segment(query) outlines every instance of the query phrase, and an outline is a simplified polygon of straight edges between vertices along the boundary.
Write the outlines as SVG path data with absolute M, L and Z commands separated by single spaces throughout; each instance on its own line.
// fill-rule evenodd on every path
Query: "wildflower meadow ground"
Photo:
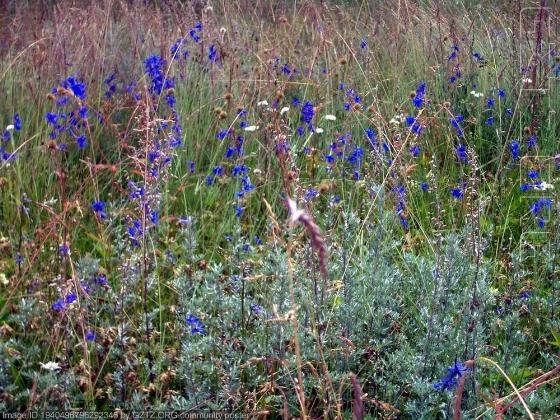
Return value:
M 554 0 L 235 1 L 213 0 L 5 0 L 0 7 L 0 413 L 101 412 L 116 418 L 138 417 L 138 413 L 236 416 L 241 418 L 548 419 L 560 417 L 560 176 L 560 4 Z

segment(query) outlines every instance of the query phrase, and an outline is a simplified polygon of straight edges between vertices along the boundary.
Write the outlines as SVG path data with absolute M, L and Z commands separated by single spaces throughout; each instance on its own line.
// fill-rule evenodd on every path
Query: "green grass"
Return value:
M 432 389 L 455 360 L 474 360 L 476 370 L 467 374 L 461 407 L 466 418 L 497 413 L 490 401 L 511 394 L 510 382 L 479 357 L 494 360 L 519 389 L 534 416 L 553 417 L 560 397 L 555 379 L 524 394 L 523 385 L 558 366 L 558 158 L 558 65 L 552 56 L 539 63 L 538 81 L 551 87 L 540 99 L 520 90 L 523 85 L 518 56 L 529 56 L 536 42 L 528 21 L 518 22 L 519 10 L 497 1 L 490 6 L 481 2 L 396 2 L 216 3 L 202 14 L 202 44 L 189 43 L 190 59 L 173 61 L 169 47 L 200 19 L 187 7 L 111 5 L 111 11 L 93 3 L 78 9 L 48 9 L 44 19 L 32 22 L 42 7 L 10 10 L 5 25 L 10 31 L 0 67 L 0 122 L 6 126 L 17 111 L 24 126 L 2 145 L 7 153 L 17 149 L 17 160 L 0 162 L 0 270 L 7 282 L 0 286 L 0 349 L 6 357 L 0 367 L 0 407 L 5 411 L 31 409 L 124 409 L 226 410 L 252 415 L 266 411 L 277 416 L 347 417 L 357 402 L 349 377 L 354 373 L 366 397 L 362 403 L 370 417 L 441 418 L 453 416 L 455 393 Z M 89 113 L 86 148 L 80 151 L 70 136 L 50 140 L 46 112 L 59 112 L 47 93 L 71 74 L 86 82 Z M 165 122 L 174 118 L 162 95 L 152 95 L 142 61 L 156 53 L 166 58 L 165 78 L 174 80 L 175 110 L 181 119 L 183 147 L 167 149 Z M 129 181 L 146 186 L 150 209 L 158 209 L 158 224 L 147 228 L 135 248 L 127 230 L 142 217 L 141 206 L 129 197 Z M 162 140 L 162 153 L 174 157 L 155 180 L 145 176 L 144 167 L 154 146 L 145 146 L 146 133 Z M 289 225 L 285 198 L 293 197 L 321 229 Z M 291 104 L 293 96 L 316 107 L 313 125 L 325 132 L 299 136 L 302 109 Z M 553 188 L 544 192 L 519 190 L 532 169 Z M 529 206 L 539 197 L 552 198 L 551 210 L 544 208 L 545 228 L 540 228 Z M 399 114 L 419 116 L 423 131 L 418 137 L 406 125 L 389 122 Z M 232 175 L 234 165 L 246 165 L 254 189 L 236 197 L 244 182 Z M 328 279 L 321 276 L 318 242 L 312 240 L 315 233 L 326 244 Z M 415 109 L 409 96 L 423 81 L 427 84 L 422 110 Z M 54 311 L 50 305 L 72 292 L 80 300 L 64 311 Z M 205 327 L 204 335 L 191 335 L 187 315 L 199 316 Z M 98 220 L 90 205 L 99 199 L 107 202 L 107 220 Z M 243 155 L 224 157 L 239 135 L 244 136 Z M 465 138 L 459 138 L 449 119 L 462 113 Z M 105 78 L 116 73 L 117 93 L 107 99 Z M 256 104 L 264 100 L 291 109 L 283 115 Z M 357 146 L 363 148 L 359 169 L 347 161 Z M 305 405 L 299 400 L 294 379 L 303 374 Z M 208 45 L 218 45 L 219 63 L 208 62 Z M 514 160 L 509 146 L 517 138 L 521 144 L 520 159 Z M 49 374 L 40 363 L 59 362 L 61 371 Z M 513 417 L 526 413 L 519 401 L 506 411 Z M 225 172 L 207 186 L 207 177 L 220 165 Z M 459 161 L 456 149 L 465 145 L 469 164 Z M 364 132 L 370 127 L 378 134 L 373 148 Z M 253 133 L 239 128 L 240 120 L 260 127 Z M 455 83 L 448 82 L 457 62 L 462 74 Z M 235 135 L 218 141 L 217 132 L 231 128 Z M 532 133 L 539 137 L 536 148 L 524 147 Z M 94 278 L 104 273 L 108 286 L 95 285 Z M 63 257 L 57 249 L 65 241 L 71 254 Z M 277 147 L 283 138 L 291 145 L 285 154 Z M 459 46 L 458 59 L 448 59 L 455 42 Z M 79 107 L 75 97 L 70 96 L 67 111 Z M 319 193 L 314 199 L 305 199 L 309 186 Z M 491 111 L 485 103 L 489 94 L 497 100 Z M 180 216 L 192 216 L 193 224 L 181 225 Z M 422 148 L 417 158 L 408 150 L 413 144 Z M 84 340 L 87 329 L 96 332 L 94 341 Z M 463 190 L 462 200 L 451 196 L 455 187 Z M 89 295 L 77 286 L 83 281 L 91 287 Z M 331 166 L 324 158 L 341 151 Z M 363 107 L 354 107 L 354 96 L 359 94 Z M 234 204 L 246 209 L 236 218 Z M 475 98 L 470 91 L 483 92 L 485 98 Z M 552 31 L 546 42 L 558 41 Z M 68 151 L 56 149 L 65 140 Z M 484 124 L 490 114 L 495 124 Z

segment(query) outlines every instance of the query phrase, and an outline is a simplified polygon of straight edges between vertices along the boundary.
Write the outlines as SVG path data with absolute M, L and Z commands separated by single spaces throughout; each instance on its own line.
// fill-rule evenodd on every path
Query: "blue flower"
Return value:
M 208 57 L 210 61 L 217 61 L 217 52 L 216 48 L 214 44 L 213 44 L 208 47 L 209 54 L 208 52 Z
M 442 391 L 452 388 L 459 383 L 454 379 L 458 379 L 462 377 L 463 372 L 466 372 L 472 369 L 463 366 L 456 358 L 454 365 L 448 368 L 449 374 L 447 375 L 434 385 L 434 389 Z
M 510 152 L 513 160 L 517 160 L 519 156 L 519 148 L 520 146 L 519 141 L 515 140 L 514 140 L 510 143 L 509 148 Z
M 201 22 L 199 22 L 189 31 L 189 35 L 193 40 L 196 43 L 200 42 L 200 36 L 199 31 L 200 33 L 202 29 L 202 25 Z
M 162 90 L 164 86 L 164 77 L 163 69 L 166 65 L 166 61 L 158 55 L 155 55 L 150 57 L 144 61 L 145 71 L 146 75 L 151 78 L 152 84 L 150 89 L 152 93 L 157 95 L 161 94 Z
M 552 207 L 552 199 L 548 198 L 538 198 L 534 203 L 530 205 L 530 210 L 535 216 L 539 215 L 544 208 L 548 208 L 550 210 Z
M 407 230 L 409 229 L 409 225 L 408 221 L 404 215 L 400 214 L 399 217 L 400 222 L 404 229 Z
M 157 225 L 159 218 L 158 214 L 156 210 L 151 210 L 149 216 L 152 223 L 152 224 Z
M 458 188 L 454 188 L 456 189 L 452 189 L 452 196 L 456 199 L 462 199 L 464 194 L 462 190 Z
M 314 115 L 314 110 L 313 106 L 311 102 L 307 101 L 303 106 L 301 112 L 301 121 L 306 122 L 304 123 L 310 124 Z
M 426 182 L 424 182 L 421 184 L 421 188 L 423 192 L 427 192 L 429 187 L 428 183 Z
M 229 129 L 227 129 L 219 131 L 216 137 L 218 140 L 222 140 L 230 133 Z
M 457 156 L 459 159 L 461 161 L 466 164 L 468 164 L 468 160 L 467 153 L 465 146 L 461 145 L 458 145 L 456 149 Z
M 263 307 L 255 303 L 254 303 L 250 305 L 251 312 L 252 312 L 257 316 L 258 316 L 264 313 L 264 311 Z
M 245 209 L 245 208 L 240 206 L 236 204 L 234 206 L 235 212 L 235 216 L 238 218 L 240 218 L 242 215 Z
M 426 83 L 421 83 L 416 90 L 415 96 L 412 100 L 414 106 L 418 108 L 422 107 L 423 103 L 423 98 L 425 94 Z
M 105 274 L 102 273 L 94 277 L 94 279 L 95 283 L 100 284 L 98 285 L 104 286 L 108 284 L 107 278 Z
M 315 198 L 318 194 L 318 193 L 314 188 L 310 187 L 308 187 L 305 195 L 306 200 L 311 200 Z
M 54 113 L 47 112 L 45 115 L 45 118 L 48 124 L 55 126 L 57 125 L 58 114 Z
M 474 52 L 473 54 L 473 58 L 474 57 L 476 61 L 480 61 L 484 59 L 483 58 L 481 54 L 477 52 Z
M 493 108 L 495 103 L 495 101 L 492 97 L 488 97 L 487 102 L 487 107 L 489 108 Z
M 76 138 L 76 142 L 79 148 L 80 149 L 84 149 L 87 144 L 87 140 L 86 136 L 82 135 L 81 135 Z
M 347 160 L 351 165 L 355 166 L 359 166 L 361 163 L 362 158 L 364 153 L 362 147 L 356 147 L 354 150 L 347 159 Z
M 489 117 L 485 122 L 486 125 L 491 126 L 493 125 L 494 121 L 494 117 Z
M 197 317 L 191 314 L 189 314 L 186 319 L 187 323 L 191 328 L 191 333 L 192 335 L 197 334 L 203 335 L 205 332 L 205 327 L 202 321 Z
M 70 304 L 76 301 L 77 300 L 77 296 L 75 294 L 71 293 L 66 296 L 65 301 L 66 304 Z
M 176 99 L 175 95 L 170 93 L 165 96 L 165 100 L 168 105 L 170 108 L 174 108 L 176 103 Z
M 18 113 L 15 113 L 13 118 L 14 126 L 15 131 L 20 131 L 22 127 L 21 122 L 21 121 L 20 117 Z
M 94 201 L 91 207 L 95 213 L 100 212 L 101 212 L 105 210 L 105 202 L 103 201 Z
M 71 91 L 74 95 L 82 100 L 86 100 L 86 89 L 85 84 L 77 80 L 73 77 L 69 77 L 63 81 L 61 85 L 62 87 Z
M 375 131 L 371 128 L 367 128 L 365 131 L 367 137 L 370 142 L 376 137 L 376 135 Z
M 531 190 L 537 187 L 542 183 L 540 181 L 533 184 L 529 184 L 527 183 L 520 185 L 520 190 L 525 192 L 526 191 Z
M 96 336 L 95 337 L 95 333 L 91 330 L 88 330 L 85 337 L 87 341 L 94 341 Z
M 413 157 L 415 158 L 419 156 L 421 150 L 419 146 L 417 145 L 410 147 L 409 150 Z
M 106 215 L 105 210 L 106 203 L 102 201 L 96 201 L 92 203 L 92 208 L 93 210 L 98 216 L 101 220 L 105 220 L 106 219 Z
M 407 116 L 406 119 L 406 123 L 409 125 L 412 132 L 418 135 L 421 133 L 423 127 L 417 122 L 416 118 L 411 116 Z
M 65 300 L 60 299 L 53 304 L 52 304 L 51 308 L 56 311 L 58 311 L 63 310 L 65 306 L 64 301 Z
M 450 122 L 454 128 L 460 128 L 460 124 L 464 119 L 463 115 L 459 114 L 458 115 L 450 119 Z

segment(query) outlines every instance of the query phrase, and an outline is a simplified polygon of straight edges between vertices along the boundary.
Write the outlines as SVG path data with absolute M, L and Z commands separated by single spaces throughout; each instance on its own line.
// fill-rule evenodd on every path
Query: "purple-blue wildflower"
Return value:
M 463 373 L 468 371 L 472 369 L 463 366 L 456 358 L 454 365 L 448 368 L 449 374 L 447 375 L 434 385 L 434 389 L 441 391 L 451 389 L 459 383 L 455 380 L 461 378 Z
M 191 331 L 190 331 L 192 335 L 198 334 L 203 335 L 205 332 L 205 328 L 204 324 L 199 318 L 192 314 L 189 314 L 186 319 L 187 323 L 191 329 Z
M 13 117 L 13 119 L 14 127 L 15 131 L 20 131 L 22 127 L 21 119 L 18 113 L 15 113 Z
M 519 149 L 520 145 L 518 140 L 513 140 L 509 145 L 509 149 L 513 160 L 517 160 L 519 157 Z
M 102 201 L 96 201 L 92 203 L 92 208 L 93 210 L 99 218 L 100 220 L 104 220 L 106 219 L 106 215 L 105 210 L 106 203 Z
M 307 123 L 307 124 L 311 124 L 314 114 L 314 110 L 313 106 L 311 102 L 307 101 L 303 106 L 301 110 L 301 121 Z

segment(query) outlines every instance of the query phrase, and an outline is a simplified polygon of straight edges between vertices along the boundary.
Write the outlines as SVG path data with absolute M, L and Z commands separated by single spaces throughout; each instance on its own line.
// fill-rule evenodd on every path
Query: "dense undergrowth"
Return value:
M 228 411 L 263 417 L 445 418 L 462 413 L 466 418 L 553 418 L 560 404 L 558 351 L 560 344 L 558 269 L 559 76 L 557 4 L 522 2 L 215 2 L 211 3 L 108 1 L 6 2 L 0 33 L 0 122 L 5 129 L 0 144 L 0 410 L 9 411 L 51 409 Z

